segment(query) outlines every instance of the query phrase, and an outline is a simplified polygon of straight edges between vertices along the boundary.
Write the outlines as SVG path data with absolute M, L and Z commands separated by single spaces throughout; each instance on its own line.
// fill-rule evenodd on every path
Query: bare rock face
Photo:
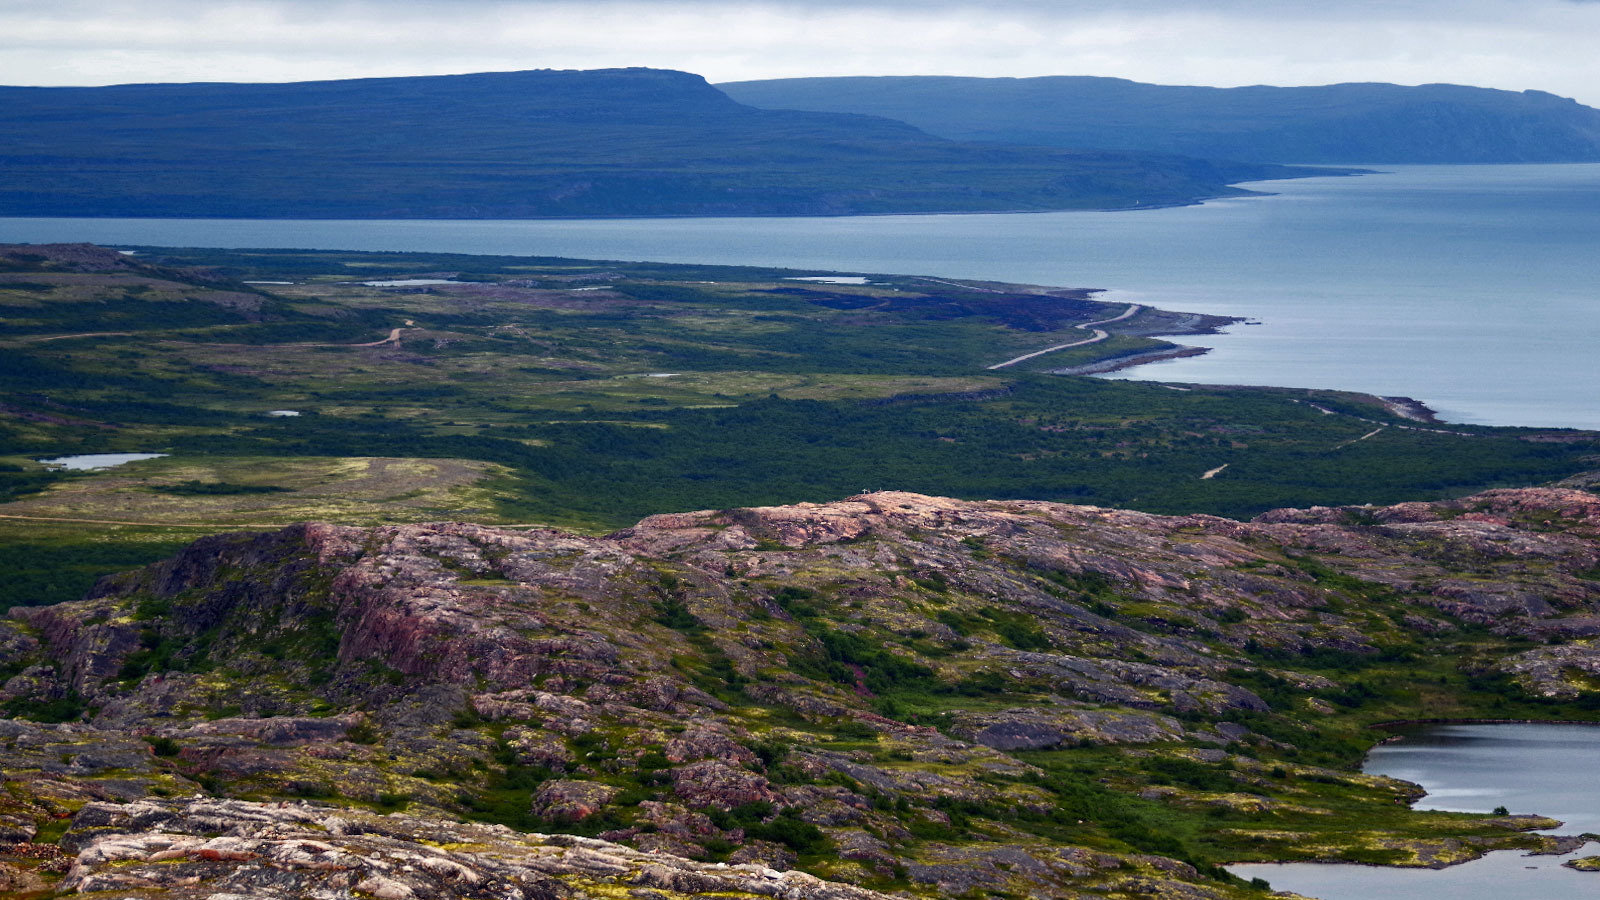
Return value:
M 1173 517 L 1026 501 L 968 502 L 888 492 L 830 504 L 655 516 L 609 538 L 584 538 L 553 532 L 513 532 L 462 524 L 351 528 L 308 524 L 270 535 L 210 537 L 144 574 L 109 580 L 84 602 L 13 613 L 29 630 L 0 632 L 0 653 L 17 660 L 48 644 L 48 666 L 13 678 L 6 696 L 70 689 L 105 707 L 126 702 L 127 666 L 153 641 L 182 642 L 173 661 L 207 663 L 267 646 L 335 671 L 335 683 L 347 683 L 353 665 L 380 665 L 398 683 L 473 684 L 473 705 L 487 718 L 522 718 L 550 702 L 620 704 L 689 718 L 721 705 L 691 680 L 663 675 L 674 652 L 672 631 L 635 628 L 675 602 L 704 625 L 721 628 L 775 612 L 770 597 L 738 586 L 752 577 L 812 584 L 827 571 L 832 591 L 875 600 L 879 620 L 955 639 L 947 622 L 897 613 L 920 579 L 1036 619 L 1038 641 L 979 644 L 976 651 L 1090 701 L 1185 710 L 1263 710 L 1260 698 L 1215 676 L 1216 666 L 1184 642 L 1183 631 L 1220 633 L 1228 643 L 1371 653 L 1373 635 L 1320 610 L 1332 593 L 1323 571 L 1392 595 L 1411 610 L 1410 628 L 1448 628 L 1450 616 L 1501 630 L 1582 635 L 1598 620 L 1596 583 L 1582 574 L 1600 564 L 1596 498 L 1578 490 L 1496 491 L 1458 501 L 1358 511 L 1366 525 L 1351 525 L 1348 510 L 1275 511 L 1247 524 L 1201 516 Z M 1106 589 L 1162 609 L 1135 623 L 1103 615 L 1094 592 Z M 779 664 L 778 656 L 740 642 L 721 647 L 740 669 Z M 834 699 L 779 684 L 755 687 L 823 711 Z M 182 705 L 163 679 L 138 685 L 142 704 Z M 238 696 L 248 715 L 284 716 L 271 696 Z M 115 617 L 137 595 L 144 611 Z M 193 658 L 196 641 L 206 641 L 208 659 Z M 679 737 L 672 754 L 698 753 Z M 702 753 L 729 759 L 727 746 Z
M 689 806 L 700 807 L 729 808 L 749 803 L 775 802 L 779 797 L 765 777 L 718 760 L 704 760 L 672 770 L 674 791 Z
M 734 766 L 752 765 L 756 762 L 757 756 L 746 747 L 730 736 L 712 728 L 693 727 L 667 741 L 665 752 L 666 758 L 673 762 L 684 762 L 707 759 L 714 760 Z
M 1185 731 L 1178 721 L 1169 717 L 1112 710 L 1080 709 L 1025 709 L 1019 708 L 996 713 L 964 713 L 955 718 L 950 729 L 953 734 L 1000 751 L 1047 749 L 1085 744 L 1134 744 L 1181 740 Z
M 1591 640 L 1586 639 L 1570 645 L 1538 648 L 1508 657 L 1500 662 L 1499 670 L 1509 675 L 1532 694 L 1545 698 L 1564 699 L 1575 699 L 1592 689 L 1591 685 L 1600 679 L 1600 646 Z
M 522 765 L 546 768 L 553 772 L 564 772 L 574 761 L 574 755 L 559 735 L 523 726 L 511 726 L 504 734 L 507 745 L 515 754 L 516 761 Z
M 748 842 L 730 855 L 729 862 L 735 864 L 752 864 L 782 871 L 792 869 L 797 861 L 796 855 L 785 846 L 765 841 L 756 840 Z
M 884 895 L 846 885 L 831 884 L 800 872 L 780 872 L 762 865 L 707 865 L 582 837 L 521 834 L 502 828 L 396 815 L 386 816 L 298 804 L 262 804 L 239 801 L 192 800 L 86 808 L 80 817 L 102 822 L 101 833 L 85 843 L 59 888 L 76 893 L 125 892 L 150 900 L 215 900 L 220 897 L 265 900 L 367 896 L 389 900 L 479 898 L 498 900 L 576 900 L 645 891 L 778 897 L 800 900 L 877 900 Z
M 575 821 L 587 818 L 600 812 L 621 792 L 618 788 L 594 782 L 558 780 L 545 782 L 534 795 L 532 803 L 532 812 L 541 818 L 558 821 Z

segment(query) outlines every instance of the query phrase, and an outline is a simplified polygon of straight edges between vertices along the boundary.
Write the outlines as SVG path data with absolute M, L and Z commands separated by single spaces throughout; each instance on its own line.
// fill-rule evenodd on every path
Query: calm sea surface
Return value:
M 1600 727 L 1575 725 L 1432 725 L 1405 731 L 1405 740 L 1374 749 L 1363 770 L 1420 783 L 1429 793 L 1416 807 L 1485 813 L 1502 804 L 1514 813 L 1538 813 L 1562 820 L 1558 834 L 1600 833 L 1600 780 L 1594 775 L 1600 760 Z M 1505 900 L 1510 897 L 1543 900 L 1593 900 L 1600 895 L 1600 874 L 1564 869 L 1562 860 L 1600 854 L 1600 844 L 1592 843 L 1567 856 L 1529 856 L 1513 851 L 1493 853 L 1477 861 L 1437 871 L 1342 865 L 1294 864 L 1231 866 L 1236 875 L 1266 878 L 1275 889 L 1291 891 L 1322 900 Z
M 1262 322 L 1192 342 L 1216 348 L 1210 355 L 1133 369 L 1124 378 L 1338 388 L 1416 397 L 1458 422 L 1600 428 L 1600 164 L 1579 165 L 1393 167 L 1382 175 L 1262 183 L 1276 196 L 1215 201 L 1192 207 L 1144 211 L 886 217 L 535 221 L 348 221 L 0 219 L 0 241 L 88 241 L 147 245 L 439 251 L 785 266 L 822 271 L 906 273 L 1110 289 L 1107 298 L 1251 318 Z

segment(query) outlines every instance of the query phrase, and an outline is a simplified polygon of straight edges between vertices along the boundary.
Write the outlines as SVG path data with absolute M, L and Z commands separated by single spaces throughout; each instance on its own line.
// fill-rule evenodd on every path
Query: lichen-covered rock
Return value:
M 776 801 L 780 798 L 764 776 L 712 759 L 677 767 L 672 770 L 673 790 L 688 806 L 726 809 L 745 804 Z
M 551 821 L 577 821 L 599 813 L 620 793 L 620 789 L 613 786 L 588 781 L 556 780 L 543 783 L 533 796 L 531 811 L 535 815 Z
M 992 713 L 963 713 L 953 718 L 951 733 L 997 750 L 1032 750 L 1084 744 L 1134 744 L 1179 740 L 1185 735 L 1185 730 L 1176 720 L 1166 716 L 1111 710 L 1060 708 L 1021 708 Z
M 644 801 L 639 804 L 638 824 L 652 827 L 662 833 L 674 835 L 689 840 L 698 840 L 722 835 L 722 831 L 703 813 L 691 810 L 679 804 L 654 801 Z
M 829 834 L 836 847 L 840 858 L 860 862 L 875 870 L 882 875 L 892 875 L 896 867 L 900 865 L 899 859 L 891 852 L 887 843 L 860 829 L 834 829 Z
M 83 846 L 60 888 L 73 893 L 126 892 L 147 900 L 214 900 L 219 897 L 282 900 L 367 896 L 397 900 L 479 900 L 601 900 L 641 888 L 685 893 L 737 894 L 801 900 L 879 900 L 882 894 L 756 865 L 706 865 L 675 856 L 643 852 L 603 841 L 576 837 L 519 834 L 503 828 L 395 815 L 386 816 L 302 805 L 198 800 L 133 804 L 117 810 L 94 810 L 93 817 L 109 830 Z
M 0 893 L 7 893 L 14 892 L 18 893 L 39 891 L 46 888 L 47 884 L 44 878 L 37 872 L 4 862 L 0 862 Z
M 668 741 L 664 754 L 668 760 L 678 763 L 709 759 L 737 766 L 755 765 L 757 758 L 754 753 L 725 733 L 716 729 L 699 726 L 690 728 Z
M 970 891 L 1004 891 L 1019 883 L 1051 884 L 1122 868 L 1126 860 L 1115 856 L 1078 848 L 1035 848 L 1013 845 L 962 847 L 947 845 L 935 845 L 924 850 L 921 861 L 906 866 L 911 882 L 933 887 L 942 895 L 961 894 Z M 1150 896 L 1167 896 L 1160 891 L 1177 887 L 1177 882 L 1164 878 L 1152 878 Z
M 679 835 L 653 832 L 636 835 L 628 842 L 637 849 L 654 854 L 663 854 L 691 859 L 705 859 L 709 855 L 703 846 Z
M 554 772 L 565 772 L 574 760 L 574 755 L 560 735 L 519 726 L 512 726 L 505 731 L 503 736 L 507 746 L 512 750 L 518 763 L 527 766 L 543 767 Z
M 1509 675 L 1533 695 L 1553 699 L 1573 699 L 1592 689 L 1592 685 L 1600 681 L 1600 643 L 1588 640 L 1561 646 L 1537 648 L 1505 658 L 1498 665 L 1499 670 Z
M 781 871 L 794 868 L 798 857 L 785 846 L 766 841 L 752 840 L 732 852 L 729 857 L 729 862 L 735 864 L 753 864 Z

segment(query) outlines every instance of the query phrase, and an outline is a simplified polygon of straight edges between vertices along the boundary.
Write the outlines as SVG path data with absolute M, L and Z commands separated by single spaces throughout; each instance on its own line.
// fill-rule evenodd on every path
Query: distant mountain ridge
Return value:
M 536 71 L 275 84 L 157 84 L 80 88 L 0 87 L 0 215 L 123 216 L 512 218 L 561 216 L 782 215 L 1079 208 L 1171 204 L 1234 192 L 1228 182 L 1297 175 L 1290 170 L 1121 153 L 1073 152 L 956 143 L 891 120 L 848 114 L 760 110 L 736 102 L 695 75 L 649 68 L 586 71 Z
M 1600 161 L 1600 110 L 1540 91 L 1515 92 L 1444 84 L 1411 87 L 1374 82 L 1305 87 L 1258 86 L 1231 88 L 1156 85 L 1103 77 L 984 78 L 896 76 L 780 79 L 718 85 L 734 99 L 760 107 L 861 113 L 894 118 L 950 139 L 1174 154 L 1262 162 L 1344 164 L 1575 162 Z

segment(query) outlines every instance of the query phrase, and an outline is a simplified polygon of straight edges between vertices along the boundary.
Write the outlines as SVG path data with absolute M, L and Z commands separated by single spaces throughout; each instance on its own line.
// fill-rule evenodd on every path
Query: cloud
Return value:
M 641 65 L 697 71 L 715 81 L 833 74 L 1112 75 L 1157 82 L 1229 85 L 1255 83 L 1304 84 L 1354 80 L 1449 81 L 1515 89 L 1541 88 L 1600 105 L 1600 63 L 1595 62 L 1591 36 L 1600 32 L 1600 3 L 1574 0 L 1416 0 L 1320 2 L 1285 0 L 1212 0 L 1204 4 L 1166 0 L 867 0 L 776 0 L 752 3 L 721 0 L 400 0 L 393 2 L 285 0 L 143 0 L 139 2 L 0 0 L 0 82 L 15 84 L 99 84 L 133 81 L 251 80 L 265 81 L 540 68 L 588 68 Z

